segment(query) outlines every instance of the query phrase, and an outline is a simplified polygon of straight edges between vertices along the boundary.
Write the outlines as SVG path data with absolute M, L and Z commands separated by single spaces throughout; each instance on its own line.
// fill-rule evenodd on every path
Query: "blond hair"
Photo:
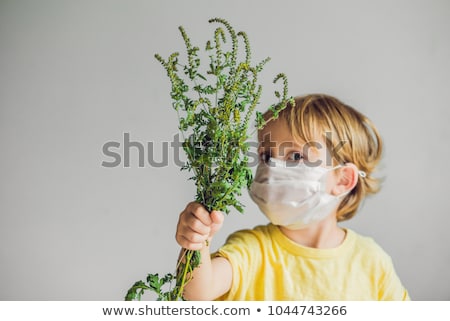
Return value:
M 338 208 L 337 215 L 338 222 L 352 218 L 355 214 L 365 196 L 378 192 L 380 188 L 380 179 L 373 177 L 372 174 L 381 159 L 382 151 L 382 140 L 378 131 L 374 125 L 366 116 L 335 98 L 324 94 L 313 94 L 295 98 L 295 106 L 288 104 L 286 108 L 280 112 L 280 117 L 285 119 L 294 138 L 306 142 L 312 142 L 318 138 L 322 138 L 326 143 L 327 150 L 331 155 L 335 164 L 353 163 L 366 174 L 365 177 L 360 176 L 356 185 L 345 197 Z M 270 111 L 264 115 L 266 119 L 272 115 Z

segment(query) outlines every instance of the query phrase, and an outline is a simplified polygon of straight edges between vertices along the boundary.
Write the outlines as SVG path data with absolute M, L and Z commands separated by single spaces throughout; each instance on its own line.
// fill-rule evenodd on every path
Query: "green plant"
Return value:
M 262 87 L 258 82 L 258 75 L 269 60 L 269 57 L 255 65 L 251 65 L 251 54 L 250 43 L 245 32 L 236 32 L 225 19 L 216 18 L 208 21 L 220 25 L 215 29 L 213 40 L 206 42 L 205 51 L 210 61 L 206 66 L 201 64 L 200 48 L 192 45 L 183 27 L 179 27 L 187 52 L 187 62 L 180 63 L 178 51 L 172 54 L 166 60 L 156 53 L 155 58 L 164 66 L 171 83 L 171 95 L 173 108 L 178 112 L 179 127 L 184 139 L 183 148 L 187 156 L 187 162 L 182 169 L 191 171 L 196 185 L 196 201 L 201 203 L 210 211 L 214 209 L 229 213 L 231 206 L 243 213 L 243 204 L 237 199 L 244 187 L 248 187 L 252 180 L 252 174 L 248 166 L 248 156 L 249 146 L 248 142 L 250 121 L 256 116 L 256 128 L 262 128 L 267 122 L 260 112 L 255 111 L 261 95 Z M 175 275 L 167 274 L 161 278 L 156 274 L 149 274 L 146 281 L 138 281 L 131 287 L 126 296 L 126 300 L 140 300 L 146 289 L 157 293 L 159 300 L 183 300 L 184 286 L 189 282 L 191 273 L 201 262 L 200 252 L 184 249 L 178 262 Z M 278 113 L 289 102 L 293 104 L 293 99 L 288 97 L 286 75 L 279 73 L 273 81 L 283 80 L 283 92 L 274 91 L 279 102 L 269 107 L 273 114 L 272 119 L 278 117 Z M 238 52 L 239 40 L 243 41 L 245 52 Z M 172 285 L 175 280 L 175 286 L 164 289 L 167 284 Z M 227 32 L 231 43 L 227 43 Z

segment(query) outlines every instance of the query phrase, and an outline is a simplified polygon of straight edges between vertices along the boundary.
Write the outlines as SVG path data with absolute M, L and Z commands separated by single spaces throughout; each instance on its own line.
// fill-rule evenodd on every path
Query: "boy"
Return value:
M 184 298 L 191 300 L 407 300 L 409 296 L 396 274 L 390 257 L 371 239 L 339 226 L 338 222 L 347 220 L 354 216 L 365 195 L 376 193 L 379 189 L 379 181 L 371 175 L 381 158 L 382 141 L 374 125 L 362 114 L 333 97 L 324 95 L 309 95 L 295 98 L 295 106 L 288 105 L 276 120 L 272 120 L 258 133 L 260 162 L 249 192 L 251 197 L 272 223 L 266 225 L 235 232 L 217 252 L 210 256 L 209 244 L 213 236 L 222 226 L 223 214 L 216 211 L 208 213 L 200 203 L 190 203 L 180 215 L 175 239 L 183 248 L 201 251 L 202 264 L 193 271 L 193 278 L 185 287 Z M 264 116 L 268 119 L 272 116 L 268 111 Z

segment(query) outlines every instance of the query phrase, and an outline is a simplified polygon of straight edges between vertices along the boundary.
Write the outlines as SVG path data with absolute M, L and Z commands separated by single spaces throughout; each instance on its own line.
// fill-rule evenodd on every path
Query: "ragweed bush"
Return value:
M 265 59 L 256 64 L 252 64 L 250 44 L 246 32 L 237 32 L 225 19 L 215 18 L 208 21 L 217 25 L 212 40 L 207 40 L 204 52 L 209 59 L 206 65 L 202 65 L 204 58 L 200 54 L 200 48 L 192 45 L 191 41 L 183 27 L 178 27 L 186 48 L 186 59 L 183 63 L 178 52 L 173 53 L 166 60 L 158 54 L 154 55 L 165 69 L 170 80 L 172 105 L 178 115 L 180 131 L 184 141 L 182 147 L 188 159 L 182 169 L 193 173 L 192 179 L 196 186 L 195 200 L 204 205 L 208 211 L 216 210 L 228 213 L 232 207 L 243 213 L 243 204 L 238 200 L 243 188 L 248 188 L 252 180 L 252 173 L 248 166 L 249 136 L 250 122 L 256 119 L 256 128 L 261 129 L 267 122 L 256 109 L 262 93 L 262 87 L 258 82 L 258 75 L 270 58 Z M 184 286 L 189 282 L 191 273 L 201 262 L 200 252 L 184 249 L 177 265 L 175 274 L 169 273 L 162 277 L 157 274 L 148 274 L 145 281 L 138 281 L 128 291 L 125 300 L 140 300 L 145 291 L 154 291 L 158 296 L 158 300 L 184 300 L 183 295 Z M 294 104 L 293 98 L 288 97 L 288 83 L 286 75 L 280 73 L 275 77 L 274 82 L 282 81 L 283 90 L 274 92 L 279 101 L 268 108 L 272 110 L 272 119 L 278 117 L 278 113 L 289 103 Z M 245 51 L 238 51 L 242 43 Z

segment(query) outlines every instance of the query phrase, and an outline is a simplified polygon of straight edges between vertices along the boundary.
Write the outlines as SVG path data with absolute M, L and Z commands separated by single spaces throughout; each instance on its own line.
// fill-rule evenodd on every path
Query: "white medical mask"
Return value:
M 283 226 L 289 229 L 301 229 L 326 218 L 338 205 L 342 199 L 348 192 L 346 192 L 338 196 L 334 196 L 326 192 L 325 187 L 328 172 L 342 166 L 340 165 L 333 168 L 315 167 L 311 167 L 307 166 L 303 163 L 295 163 L 282 161 L 271 158 L 268 163 L 259 163 L 254 179 L 250 187 L 249 194 L 254 201 L 273 224 Z

